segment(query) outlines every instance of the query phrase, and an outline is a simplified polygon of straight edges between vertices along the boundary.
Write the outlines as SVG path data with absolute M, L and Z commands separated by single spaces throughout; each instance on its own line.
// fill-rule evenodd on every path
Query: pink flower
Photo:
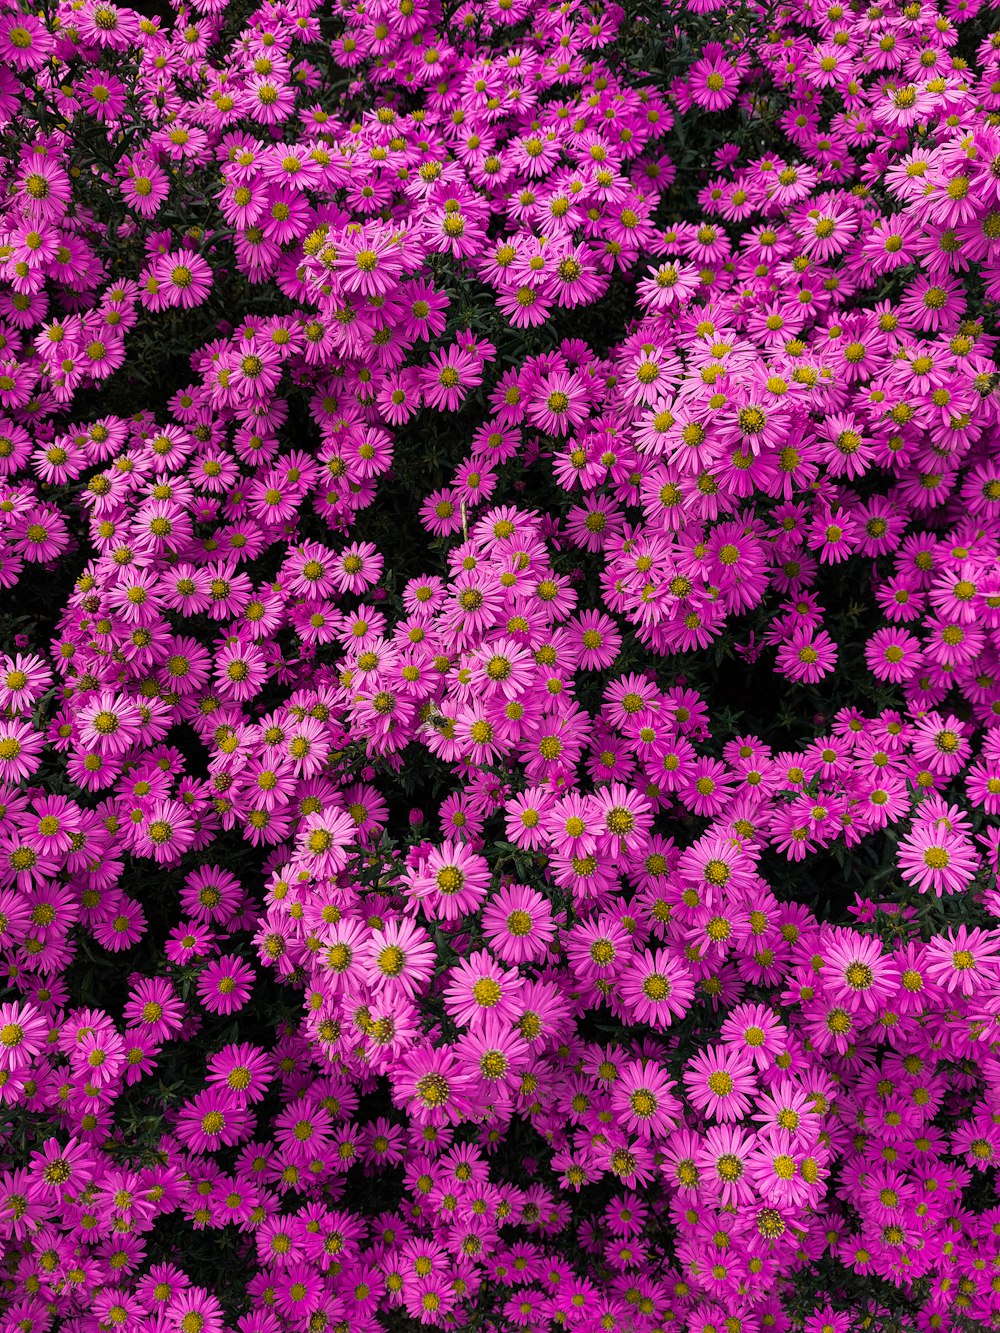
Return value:
M 435 1047 L 427 1043 L 408 1051 L 391 1072 L 392 1097 L 396 1105 L 408 1108 L 419 1123 L 433 1125 L 457 1124 L 463 1117 L 468 1107 L 471 1090 L 469 1074 L 450 1047 Z
M 393 994 L 398 991 L 413 999 L 424 990 L 432 974 L 436 958 L 436 952 L 425 930 L 413 921 L 399 919 L 387 922 L 383 928 L 372 931 L 366 946 L 366 977 L 375 991 Z
M 665 949 L 645 950 L 640 956 L 634 956 L 619 982 L 622 999 L 634 1021 L 665 1027 L 686 1014 L 694 999 L 694 979 L 686 964 Z
M 750 1095 L 756 1090 L 756 1081 L 749 1056 L 721 1046 L 710 1046 L 688 1061 L 683 1076 L 683 1082 L 690 1101 L 695 1108 L 720 1121 L 732 1121 L 744 1119 L 751 1107 Z
M 32 1005 L 16 1003 L 0 1004 L 0 1068 L 9 1072 L 27 1068 L 44 1047 L 48 1026 L 44 1018 Z
M 822 947 L 824 963 L 822 975 L 823 988 L 833 1000 L 845 1004 L 852 1012 L 861 1009 L 876 1011 L 895 993 L 900 975 L 892 958 L 883 954 L 881 943 L 877 938 L 864 937 L 851 930 L 835 932 L 831 941 Z
M 212 287 L 211 268 L 204 259 L 190 251 L 169 251 L 160 257 L 150 268 L 149 276 L 156 284 L 156 294 L 164 306 L 190 309 L 204 301 Z M 144 293 L 144 303 L 150 304 Z
M 430 363 L 423 375 L 421 386 L 426 406 L 440 408 L 450 412 L 456 411 L 469 392 L 483 381 L 482 371 L 478 359 L 469 352 L 457 346 L 436 351 L 431 354 Z
M 910 833 L 899 841 L 897 858 L 903 878 L 922 892 L 932 891 L 938 896 L 962 892 L 971 882 L 979 866 L 979 858 L 968 838 L 948 828 L 944 820 L 931 822 L 916 821 Z
M 208 963 L 198 976 L 197 985 L 198 998 L 210 1013 L 231 1014 L 243 1008 L 250 998 L 255 972 L 246 962 L 235 956 L 223 956 L 218 960 Z
M 485 906 L 482 916 L 484 934 L 497 956 L 505 962 L 518 964 L 543 958 L 556 933 L 550 903 L 541 893 L 524 885 L 514 884 L 502 889 Z
M 31 776 L 38 767 L 44 740 L 43 735 L 33 727 L 30 721 L 14 718 L 5 720 L 0 718 L 0 781 L 7 782 L 24 780 Z
M 636 1060 L 626 1063 L 621 1069 L 612 1089 L 612 1103 L 616 1112 L 627 1129 L 642 1139 L 665 1136 L 680 1120 L 681 1106 L 673 1091 L 675 1084 L 666 1075 L 663 1069 L 651 1062 Z
M 487 861 L 459 843 L 447 839 L 438 847 L 431 848 L 407 874 L 410 895 L 423 903 L 431 916 L 446 921 L 452 921 L 477 908 L 484 898 L 490 881 L 490 873 Z
M 834 669 L 837 659 L 837 647 L 826 631 L 801 626 L 793 632 L 789 641 L 780 647 L 777 656 L 777 668 L 793 681 L 813 684 L 820 680 Z

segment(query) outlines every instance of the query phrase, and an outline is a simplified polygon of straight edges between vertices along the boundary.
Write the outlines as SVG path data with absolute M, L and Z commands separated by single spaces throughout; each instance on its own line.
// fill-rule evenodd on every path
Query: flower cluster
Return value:
M 0 1317 L 4 1333 L 355 1333 L 411 1327 L 697 1333 L 1000 1328 L 1000 1065 L 994 1032 L 1000 1017 L 1000 377 L 991 322 L 1000 293 L 1000 47 L 972 0 L 846 8 L 688 0 L 665 11 L 520 1 L 178 6 L 168 26 L 109 0 L 60 0 L 36 13 L 0 4 L 0 585 L 6 592 L 0 698 Z M 727 663 L 782 692 L 732 708 L 712 672 Z M 668 75 L 638 74 L 651 30 Z

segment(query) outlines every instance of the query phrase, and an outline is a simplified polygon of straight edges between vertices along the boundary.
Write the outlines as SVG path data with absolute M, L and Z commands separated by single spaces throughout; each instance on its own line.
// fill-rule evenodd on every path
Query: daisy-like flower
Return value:
M 0 719 L 0 782 L 19 782 L 31 776 L 38 767 L 44 742 L 44 735 L 35 729 L 27 719 Z
M 297 840 L 297 850 L 305 867 L 314 876 L 323 878 L 335 875 L 347 865 L 351 849 L 356 839 L 356 827 L 349 814 L 341 810 L 330 808 L 306 815 L 299 828 Z
M 485 906 L 482 915 L 483 932 L 492 949 L 503 962 L 517 964 L 542 959 L 557 934 L 550 903 L 540 892 L 525 885 L 513 884 L 500 890 Z
M 879 630 L 868 642 L 865 648 L 865 659 L 869 669 L 876 679 L 889 681 L 895 684 L 901 684 L 917 675 L 925 664 L 918 639 L 900 627 Z
M 724 1045 L 731 1046 L 749 1056 L 757 1070 L 767 1068 L 781 1049 L 787 1033 L 772 1009 L 762 1004 L 744 1004 L 737 1006 L 729 1013 L 720 1030 L 720 1038 Z
M 736 1121 L 745 1118 L 752 1105 L 751 1098 L 757 1087 L 753 1064 L 748 1055 L 725 1046 L 710 1046 L 688 1061 L 683 1076 L 683 1082 L 690 1102 L 698 1110 L 719 1121 Z
M 526 978 L 518 971 L 504 968 L 485 950 L 480 950 L 456 964 L 450 971 L 444 994 L 445 1007 L 455 1022 L 463 1026 L 473 1026 L 490 1014 L 512 1017 Z
M 158 1041 L 166 1040 L 183 1025 L 185 1007 L 167 978 L 141 978 L 134 986 L 124 1008 L 124 1021 L 142 1030 Z
M 911 741 L 913 756 L 933 772 L 951 775 L 959 771 L 967 761 L 970 747 L 965 735 L 966 726 L 955 716 L 942 717 L 939 712 L 930 712 L 918 720 Z
M 408 1109 L 419 1123 L 438 1126 L 456 1124 L 462 1120 L 469 1106 L 469 1097 L 472 1091 L 471 1080 L 467 1066 L 461 1062 L 451 1048 L 426 1043 L 407 1052 L 390 1072 L 393 1100 L 397 1106 Z
M 694 1160 L 706 1190 L 718 1195 L 723 1207 L 744 1206 L 755 1199 L 755 1191 L 748 1177 L 748 1164 L 756 1145 L 756 1137 L 735 1125 L 716 1125 L 706 1131 L 703 1145 Z
M 788 642 L 780 647 L 777 656 L 777 668 L 792 681 L 814 684 L 835 669 L 838 655 L 836 645 L 825 631 L 808 626 L 801 626 L 794 630 Z
M 930 822 L 919 821 L 898 844 L 897 859 L 903 878 L 923 893 L 932 891 L 938 896 L 962 892 L 972 882 L 981 861 L 968 838 L 958 832 L 948 828 L 945 821 L 938 820 Z
M 95 1169 L 95 1165 L 90 1152 L 84 1144 L 74 1136 L 62 1144 L 55 1138 L 50 1138 L 44 1142 L 41 1149 L 32 1153 L 29 1170 L 36 1189 L 51 1200 L 66 1198 L 76 1198 L 89 1182 Z
M 230 1147 L 249 1138 L 254 1123 L 252 1113 L 245 1107 L 238 1104 L 231 1094 L 221 1088 L 209 1088 L 197 1093 L 191 1101 L 183 1105 L 178 1116 L 176 1131 L 178 1138 L 196 1153 L 211 1152 L 224 1147 Z
M 461 1036 L 455 1048 L 456 1055 L 462 1060 L 472 1077 L 479 1082 L 487 1099 L 492 1103 L 503 1100 L 506 1093 L 514 1089 L 529 1058 L 529 1047 L 519 1032 L 494 1014 L 485 1015 L 475 1027 Z
M 190 251 L 181 250 L 167 252 L 156 261 L 150 271 L 150 276 L 157 285 L 157 291 L 161 301 L 167 306 L 191 309 L 203 302 L 211 290 L 213 282 L 211 267 L 206 260 Z
M 31 708 L 52 684 L 52 673 L 43 661 L 36 654 L 18 654 L 0 657 L 0 708 L 9 710 L 13 714 L 24 712 Z
M 657 1028 L 669 1026 L 673 1020 L 683 1018 L 693 1002 L 695 986 L 693 975 L 685 962 L 665 949 L 645 950 L 640 956 L 633 956 L 618 983 L 622 1001 L 635 1021 L 648 1023 Z
M 752 1156 L 748 1168 L 748 1176 L 755 1189 L 765 1200 L 778 1206 L 811 1204 L 819 1197 L 824 1177 L 824 1160 L 818 1148 L 813 1148 L 781 1129 L 768 1132 Z
M 32 1061 L 43 1049 L 49 1025 L 33 1005 L 16 1002 L 0 1005 L 0 1069 L 10 1072 L 30 1065 Z
M 333 582 L 338 591 L 359 594 L 377 582 L 382 572 L 383 558 L 371 542 L 356 542 L 351 544 L 342 551 L 335 562 L 333 573 Z
M 675 1084 L 657 1064 L 642 1060 L 634 1060 L 626 1063 L 621 1069 L 612 1089 L 612 1104 L 621 1123 L 631 1132 L 643 1139 L 663 1136 L 677 1124 L 681 1116 L 681 1106 L 673 1091 Z
M 238 956 L 224 956 L 208 963 L 199 974 L 196 986 L 198 998 L 210 1013 L 231 1014 L 243 1008 L 249 1000 L 255 976 L 253 969 Z
M 572 622 L 572 629 L 577 642 L 580 666 L 587 670 L 602 670 L 612 665 L 621 648 L 622 638 L 614 621 L 603 612 L 590 610 L 579 613 Z
M 490 883 L 490 870 L 486 859 L 473 852 L 461 843 L 446 839 L 439 847 L 432 848 L 407 875 L 411 897 L 422 902 L 431 916 L 447 921 L 454 920 L 477 908 L 485 897 Z
M 517 847 L 536 852 L 547 843 L 549 836 L 547 830 L 548 816 L 556 800 L 556 795 L 549 787 L 536 786 L 508 799 L 505 804 L 505 834 Z
M 652 827 L 653 812 L 649 801 L 638 792 L 627 787 L 622 783 L 613 782 L 609 786 L 599 788 L 591 799 L 591 805 L 598 813 L 599 827 L 597 845 L 599 851 L 624 854 L 644 845 Z
M 721 51 L 713 58 L 704 58 L 694 61 L 688 73 L 690 97 L 700 106 L 710 111 L 721 111 L 732 104 L 738 93 L 742 77 L 723 56 Z
M 259 646 L 251 642 L 242 642 L 237 638 L 227 642 L 217 654 L 215 661 L 215 682 L 221 696 L 243 702 L 253 697 L 261 690 L 267 679 L 268 672 L 264 654 Z
M 791 1078 L 783 1077 L 766 1092 L 760 1094 L 757 1099 L 757 1109 L 752 1118 L 756 1122 L 768 1128 L 783 1129 L 794 1135 L 811 1133 L 813 1119 L 818 1115 L 815 1098 Z
M 159 864 L 173 864 L 191 847 L 195 834 L 195 824 L 189 808 L 179 801 L 170 799 L 156 801 L 151 804 L 146 816 L 134 831 L 132 849 L 135 854 L 150 857 Z
M 559 855 L 579 857 L 592 854 L 597 848 L 595 821 L 591 814 L 592 804 L 591 800 L 575 792 L 571 792 L 557 800 L 547 819 L 546 828 L 550 834 L 553 846 Z
M 864 1009 L 870 1012 L 878 1011 L 895 993 L 899 980 L 898 969 L 891 956 L 883 954 L 881 942 L 877 937 L 862 936 L 851 930 L 838 930 L 821 946 L 824 965 L 821 977 L 824 991 L 834 1000 L 853 1010 Z
M 141 725 L 141 716 L 137 704 L 125 695 L 109 690 L 104 690 L 82 707 L 77 715 L 81 738 L 84 745 L 112 757 L 121 755 L 131 748 L 139 737 Z
M 593 920 L 579 923 L 570 930 L 566 936 L 565 947 L 570 967 L 575 975 L 585 981 L 595 980 L 605 981 L 622 974 L 628 965 L 633 953 L 631 938 L 622 924 L 613 918 L 602 914 Z
M 126 204 L 145 218 L 153 217 L 169 192 L 169 178 L 154 156 L 141 152 L 122 158 L 117 170 L 122 179 L 120 189 Z
M 472 389 L 482 382 L 483 375 L 480 361 L 469 352 L 456 346 L 433 351 L 429 365 L 422 375 L 421 386 L 426 407 L 440 408 L 448 412 L 455 412 Z
M 332 267 L 343 290 L 366 296 L 382 297 L 397 288 L 405 268 L 405 232 L 396 226 L 369 222 L 341 234 L 335 246 L 336 256 L 332 261 Z
M 505 699 L 514 699 L 523 694 L 531 685 L 535 672 L 535 664 L 531 653 L 516 641 L 501 637 L 474 653 L 470 676 L 470 686 L 488 698 L 498 695 Z
M 994 986 L 1000 976 L 1000 953 L 996 932 L 976 928 L 970 929 L 962 924 L 934 937 L 925 947 L 925 970 L 932 981 L 948 992 L 960 991 L 962 995 L 969 996 L 982 989 Z
M 425 988 L 433 972 L 436 959 L 436 951 L 423 927 L 408 919 L 401 918 L 386 923 L 384 927 L 372 931 L 364 950 L 366 979 L 376 992 L 394 993 L 398 991 L 414 1000 Z

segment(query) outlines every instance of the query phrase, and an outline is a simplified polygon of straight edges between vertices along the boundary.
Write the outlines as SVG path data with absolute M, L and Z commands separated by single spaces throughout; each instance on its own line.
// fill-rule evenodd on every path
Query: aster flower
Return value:
M 794 630 L 788 642 L 779 649 L 777 660 L 778 669 L 795 682 L 814 683 L 820 680 L 834 669 L 837 659 L 837 649 L 827 632 L 809 627 L 802 627 Z
M 308 814 L 300 825 L 298 832 L 298 846 L 303 862 L 315 876 L 328 876 L 335 874 L 346 866 L 349 858 L 349 850 L 355 841 L 356 827 L 349 814 L 340 810 L 330 809 Z
M 425 373 L 421 385 L 425 405 L 429 407 L 440 407 L 450 412 L 457 410 L 462 401 L 472 389 L 482 382 L 482 372 L 478 360 L 468 352 L 458 347 L 432 353 L 430 364 Z
M 137 739 L 140 731 L 140 716 L 138 706 L 126 696 L 106 689 L 81 709 L 77 716 L 83 743 L 113 757 L 120 755 L 127 751 Z
M 567 935 L 565 945 L 568 961 L 575 975 L 585 981 L 596 980 L 605 981 L 621 975 L 628 966 L 632 953 L 632 946 L 627 932 L 621 924 L 609 916 L 601 915 L 593 920 L 577 924 Z
M 435 950 L 424 929 L 412 921 L 401 919 L 387 922 L 382 928 L 372 931 L 366 946 L 366 977 L 374 990 L 390 993 L 401 992 L 410 998 L 415 998 L 424 988 L 432 973 L 436 957 Z
M 516 1086 L 521 1073 L 528 1062 L 528 1046 L 518 1031 L 512 1028 L 494 1013 L 485 1015 L 474 1027 L 460 1037 L 455 1047 L 455 1053 L 464 1064 L 471 1077 L 478 1080 L 484 1097 L 493 1105 L 502 1104 L 508 1095 Z
M 468 913 L 479 905 L 485 897 L 490 878 L 487 861 L 459 843 L 446 839 L 439 847 L 432 848 L 416 869 L 410 872 L 409 887 L 414 898 L 426 903 L 431 914 L 448 922 Z
M 145 218 L 153 217 L 169 192 L 169 181 L 166 173 L 159 165 L 154 156 L 141 152 L 123 157 L 119 163 L 118 170 L 122 180 L 120 188 L 126 204 Z
M 836 932 L 832 941 L 823 945 L 824 968 L 822 976 L 824 989 L 833 999 L 854 1011 L 860 1008 L 870 1011 L 876 1010 L 892 996 L 898 984 L 899 974 L 891 957 L 883 955 L 880 940 L 862 937 L 852 931 Z
M 636 1021 L 650 1023 L 656 1026 L 667 1026 L 676 1018 L 682 1018 L 688 1010 L 694 998 L 694 979 L 686 964 L 664 949 L 645 950 L 640 956 L 633 955 L 628 967 L 618 982 L 623 1002 Z
M 825 1174 L 825 1161 L 822 1149 L 805 1146 L 785 1130 L 774 1130 L 758 1147 L 749 1164 L 748 1173 L 755 1188 L 767 1202 L 779 1208 L 810 1203 L 818 1197 Z
M 680 1116 L 680 1104 L 673 1092 L 675 1086 L 662 1069 L 653 1064 L 642 1061 L 631 1061 L 624 1065 L 613 1087 L 612 1098 L 613 1106 L 627 1129 L 642 1139 L 661 1136 L 675 1126 Z
M 191 251 L 169 251 L 160 257 L 150 268 L 149 277 L 156 285 L 155 289 L 160 301 L 165 305 L 188 309 L 202 303 L 207 297 L 212 285 L 211 269 L 205 260 Z M 145 292 L 142 297 L 148 305 L 149 297 Z
M 0 1068 L 10 1071 L 26 1068 L 43 1048 L 49 1025 L 33 1006 L 26 1004 L 12 1003 L 0 1005 Z
M 450 1048 L 425 1044 L 405 1054 L 392 1072 L 391 1079 L 393 1100 L 397 1105 L 408 1106 L 418 1122 L 434 1125 L 457 1124 L 464 1116 L 469 1104 L 470 1083 L 469 1074 Z
M 124 1019 L 157 1040 L 166 1040 L 182 1025 L 185 1007 L 166 978 L 143 978 L 133 988 L 124 1009 Z
M 38 766 L 44 741 L 43 735 L 34 728 L 29 721 L 14 719 L 0 720 L 0 781 L 18 781 L 30 777 Z
M 931 980 L 949 993 L 958 990 L 965 996 L 970 996 L 980 989 L 994 985 L 1000 969 L 995 933 L 978 928 L 968 929 L 964 924 L 932 939 L 926 946 L 925 969 Z
M 518 971 L 502 967 L 486 950 L 480 950 L 463 959 L 451 968 L 444 994 L 446 1009 L 457 1024 L 474 1026 L 492 1013 L 512 1016 L 526 978 Z
M 723 1121 L 743 1120 L 751 1106 L 750 1097 L 757 1087 L 752 1064 L 748 1056 L 721 1046 L 713 1046 L 705 1049 L 688 1062 L 683 1077 L 684 1087 L 693 1106 L 716 1119 Z
M 724 1206 L 745 1206 L 755 1200 L 755 1191 L 748 1177 L 748 1163 L 757 1143 L 755 1137 L 736 1125 L 712 1126 L 707 1132 L 703 1144 L 694 1161 L 707 1190 L 717 1194 Z
M 52 684 L 52 674 L 41 658 L 34 654 L 17 653 L 13 655 L 6 654 L 0 660 L 0 706 L 13 714 L 28 711 Z
M 200 1002 L 212 1013 L 230 1014 L 244 1007 L 251 996 L 254 971 L 241 959 L 234 956 L 224 956 L 207 964 L 199 974 L 197 982 L 197 992 Z
M 729 1045 L 749 1056 L 758 1070 L 769 1067 L 779 1050 L 784 1031 L 773 1011 L 760 1004 L 743 1004 L 735 1007 L 727 1016 L 720 1030 L 720 1039 L 725 1045 Z
M 514 884 L 501 889 L 484 907 L 482 918 L 483 931 L 492 949 L 503 962 L 518 964 L 542 958 L 555 937 L 556 931 L 549 902 L 539 892 L 524 885 Z
M 918 821 L 904 838 L 900 839 L 897 857 L 902 877 L 922 892 L 933 891 L 939 898 L 945 893 L 959 893 L 970 884 L 979 864 L 979 859 L 967 838 L 960 833 L 950 830 L 943 821 L 928 822 Z
M 57 1200 L 68 1196 L 74 1197 L 89 1184 L 94 1167 L 94 1161 L 88 1149 L 75 1137 L 70 1137 L 64 1144 L 54 1137 L 46 1140 L 40 1149 L 32 1153 L 29 1169 L 34 1186 L 41 1195 Z

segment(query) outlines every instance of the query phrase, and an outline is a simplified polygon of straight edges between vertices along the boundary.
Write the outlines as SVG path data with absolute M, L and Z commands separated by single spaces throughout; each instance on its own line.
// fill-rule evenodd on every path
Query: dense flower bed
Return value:
M 1000 1059 L 992 1031 L 1000 1019 L 1000 405 L 993 319 L 1000 296 L 1000 39 L 978 2 L 565 4 L 197 0 L 162 22 L 106 0 L 46 0 L 37 12 L 5 2 L 0 20 L 3 223 L 0 250 L 0 936 L 0 1333 L 363 1333 L 380 1328 L 729 1333 L 1000 1329 Z

